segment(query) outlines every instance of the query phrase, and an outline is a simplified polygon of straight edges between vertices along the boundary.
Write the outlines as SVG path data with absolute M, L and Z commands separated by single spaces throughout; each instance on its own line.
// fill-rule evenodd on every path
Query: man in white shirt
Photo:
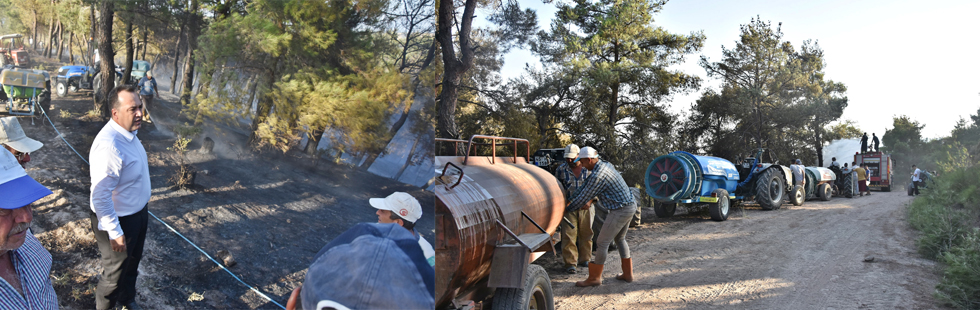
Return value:
M 919 195 L 919 187 L 921 183 L 921 175 L 922 171 L 915 166 L 917 165 L 912 165 L 913 170 L 914 169 L 912 177 L 913 185 L 913 194 L 915 195 Z
M 416 237 L 426 259 L 430 266 L 434 266 L 435 263 L 434 250 L 431 244 L 424 239 L 421 235 L 414 230 L 415 223 L 422 215 L 422 210 L 420 205 L 414 197 L 404 192 L 396 192 L 384 198 L 373 198 L 369 199 L 370 205 L 377 209 L 378 223 L 396 223 L 408 230 Z
M 147 229 L 148 213 L 146 206 L 150 198 L 151 189 L 146 152 L 136 135 L 142 121 L 142 104 L 137 95 L 136 88 L 130 85 L 121 85 L 113 89 L 108 96 L 112 118 L 100 131 L 93 142 L 89 157 L 90 161 L 91 189 L 90 204 L 92 209 L 91 222 L 102 259 L 103 273 L 95 292 L 96 308 L 102 310 L 117 307 L 124 309 L 142 309 L 135 302 L 137 276 Z

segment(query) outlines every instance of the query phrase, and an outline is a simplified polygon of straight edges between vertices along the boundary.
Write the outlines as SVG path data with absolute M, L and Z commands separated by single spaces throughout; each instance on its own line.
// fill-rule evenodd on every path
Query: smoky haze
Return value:
M 841 165 L 842 167 L 845 162 L 849 164 L 854 161 L 854 154 L 860 151 L 860 140 L 856 138 L 854 139 L 846 139 L 834 140 L 827 146 L 823 148 L 823 154 L 824 162 L 821 166 L 826 167 L 830 166 L 832 157 L 836 157 Z

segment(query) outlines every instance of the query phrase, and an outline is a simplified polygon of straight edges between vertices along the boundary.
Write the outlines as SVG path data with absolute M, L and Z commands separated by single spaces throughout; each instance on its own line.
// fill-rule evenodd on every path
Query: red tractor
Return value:
M 891 191 L 894 181 L 892 177 L 893 171 L 893 163 L 889 154 L 878 152 L 863 153 L 865 154 L 855 153 L 855 161 L 859 167 L 862 163 L 867 164 L 870 171 L 870 178 L 868 184 L 869 189 L 875 189 L 886 192 Z
M 9 35 L 0 36 L 0 67 L 6 67 L 10 65 L 15 67 L 28 68 L 32 65 L 30 57 L 27 50 L 24 45 L 23 36 L 19 34 L 11 34 Z

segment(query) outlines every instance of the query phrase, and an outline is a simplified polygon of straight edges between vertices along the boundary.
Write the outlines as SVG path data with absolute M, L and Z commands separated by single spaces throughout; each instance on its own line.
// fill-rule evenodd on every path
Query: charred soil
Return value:
M 434 196 L 422 189 L 345 166 L 323 161 L 316 163 L 308 156 L 296 152 L 256 151 L 245 147 L 247 136 L 222 125 L 210 124 L 191 143 L 186 159 L 196 172 L 195 185 L 177 189 L 167 182 L 178 168 L 178 156 L 168 149 L 174 142 L 173 125 L 185 122 L 180 116 L 181 107 L 174 96 L 162 90 L 163 95 L 150 106 L 153 122 L 144 124 L 137 134 L 148 154 L 152 187 L 149 211 L 220 261 L 228 253 L 236 263 L 229 270 L 283 306 L 291 291 L 301 284 L 313 256 L 333 238 L 357 222 L 377 222 L 375 211 L 366 201 L 373 197 L 383 197 L 395 191 L 406 191 L 420 200 L 424 214 L 433 214 Z M 31 228 L 53 256 L 52 278 L 62 309 L 94 309 L 93 293 L 102 269 L 90 222 L 88 165 L 72 151 L 45 120 L 22 118 L 20 123 L 29 136 L 44 143 L 44 147 L 33 154 L 27 172 L 55 193 L 35 203 L 35 220 Z M 275 305 L 241 284 L 172 231 L 151 216 L 138 283 L 137 301 L 146 309 L 279 309 Z M 71 145 L 86 159 L 93 139 L 106 121 L 86 114 L 93 107 L 90 93 L 82 92 L 54 98 L 49 116 Z M 433 216 L 423 216 L 416 228 L 429 240 L 434 240 Z M 207 154 L 197 151 L 206 136 L 214 141 L 214 152 Z M 54 72 L 56 65 L 48 63 L 49 71 Z

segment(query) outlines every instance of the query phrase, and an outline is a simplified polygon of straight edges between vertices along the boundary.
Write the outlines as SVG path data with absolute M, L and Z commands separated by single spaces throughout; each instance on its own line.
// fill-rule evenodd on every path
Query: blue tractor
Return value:
M 64 97 L 73 92 L 77 92 L 84 89 L 90 90 L 93 89 L 93 80 L 97 72 L 94 67 L 73 65 L 59 68 L 55 86 L 56 94 L 60 97 Z
M 644 182 L 647 194 L 655 199 L 654 210 L 658 217 L 663 218 L 672 216 L 678 204 L 707 204 L 711 219 L 717 221 L 727 220 L 733 201 L 754 201 L 766 210 L 774 210 L 780 208 L 785 198 L 790 192 L 797 191 L 802 194 L 803 188 L 798 186 L 791 189 L 786 185 L 792 184 L 792 174 L 787 165 L 760 163 L 758 159 L 762 152 L 761 148 L 756 156 L 744 159 L 738 167 L 727 160 L 715 157 L 694 155 L 687 152 L 679 151 L 660 156 L 653 160 L 648 167 Z
M 82 90 L 92 90 L 100 87 L 101 79 L 98 70 L 98 63 L 94 66 L 86 66 L 72 65 L 59 68 L 55 88 L 56 94 L 60 97 L 64 97 L 73 92 L 78 92 Z M 122 68 L 118 66 L 115 69 L 114 83 L 118 85 L 122 77 Z

